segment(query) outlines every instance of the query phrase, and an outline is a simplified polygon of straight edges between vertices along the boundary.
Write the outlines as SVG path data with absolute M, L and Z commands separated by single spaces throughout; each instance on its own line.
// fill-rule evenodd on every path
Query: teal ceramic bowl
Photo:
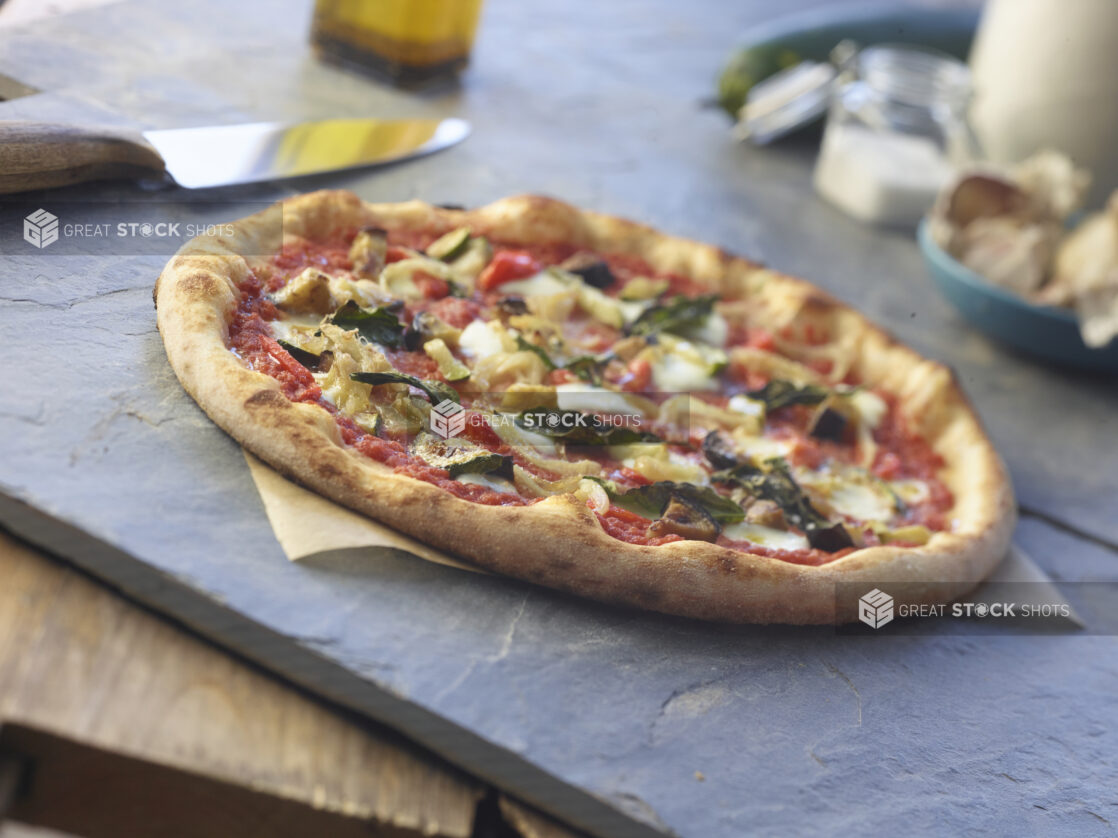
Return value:
M 1099 349 L 1091 349 L 1082 340 L 1075 314 L 1067 309 L 1032 304 L 1012 292 L 995 285 L 957 261 L 933 241 L 926 220 L 920 224 L 917 233 L 919 245 L 931 275 L 940 290 L 976 328 L 1004 344 L 1023 353 L 1059 364 L 1100 371 L 1118 371 L 1118 339 Z

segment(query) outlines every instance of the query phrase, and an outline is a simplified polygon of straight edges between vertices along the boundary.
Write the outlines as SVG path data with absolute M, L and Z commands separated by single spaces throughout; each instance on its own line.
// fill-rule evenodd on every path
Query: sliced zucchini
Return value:
M 465 253 L 470 239 L 470 229 L 466 227 L 461 227 L 444 234 L 429 245 L 426 250 L 427 255 L 443 262 L 451 262 Z
M 454 258 L 451 267 L 456 278 L 469 284 L 472 288 L 473 282 L 492 259 L 493 253 L 492 246 L 486 238 L 478 236 L 470 236 L 462 252 Z
M 442 439 L 429 433 L 420 433 L 412 446 L 413 453 L 430 466 L 445 469 L 453 479 L 464 474 L 492 474 L 512 480 L 513 457 L 491 452 L 472 442 L 460 438 Z
M 657 299 L 669 290 L 670 282 L 665 279 L 658 280 L 642 276 L 638 276 L 628 282 L 621 290 L 618 295 L 621 300 L 628 301 L 645 301 Z
M 423 343 L 424 352 L 438 364 L 440 372 L 449 381 L 461 381 L 470 378 L 470 371 L 462 362 L 455 358 L 443 340 L 436 338 Z

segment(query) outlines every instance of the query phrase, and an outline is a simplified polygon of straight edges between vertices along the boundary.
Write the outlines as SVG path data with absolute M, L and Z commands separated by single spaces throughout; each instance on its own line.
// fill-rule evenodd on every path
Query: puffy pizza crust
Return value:
M 854 611 L 836 613 L 835 592 L 838 583 L 927 585 L 925 600 L 941 601 L 945 584 L 957 596 L 977 585 L 1004 556 L 1015 521 L 1015 504 L 1005 468 L 949 369 L 919 356 L 854 311 L 804 281 L 784 276 L 710 246 L 662 234 L 648 227 L 534 196 L 513 197 L 469 211 L 442 209 L 420 202 L 369 205 L 348 192 L 324 191 L 294 197 L 234 224 L 234 236 L 200 237 L 186 244 L 164 269 L 155 290 L 159 326 L 170 361 L 181 383 L 216 423 L 256 455 L 290 477 L 328 497 L 425 542 L 496 572 L 593 599 L 695 618 L 733 622 L 817 624 L 854 620 Z M 749 299 L 757 316 L 772 326 L 816 323 L 838 336 L 844 359 L 862 380 L 900 396 L 900 410 L 947 462 L 941 477 L 955 495 L 954 532 L 937 532 L 925 546 L 910 548 L 883 546 L 862 549 L 822 566 L 806 566 L 690 540 L 653 547 L 624 544 L 605 533 L 590 510 L 571 496 L 553 496 L 528 507 L 494 507 L 464 501 L 432 485 L 400 474 L 342 445 L 334 417 L 316 406 L 290 402 L 272 377 L 248 369 L 227 349 L 228 325 L 238 299 L 236 284 L 280 245 L 269 241 L 282 215 L 283 236 L 317 239 L 368 224 L 394 229 L 448 230 L 463 225 L 506 242 L 566 241 L 595 250 L 637 255 L 658 270 L 683 273 L 726 294 Z

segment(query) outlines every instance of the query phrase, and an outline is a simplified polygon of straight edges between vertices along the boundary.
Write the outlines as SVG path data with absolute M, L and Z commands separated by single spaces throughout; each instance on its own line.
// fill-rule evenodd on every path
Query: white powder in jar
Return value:
M 936 144 L 929 138 L 892 132 L 880 132 L 856 124 L 830 123 L 826 128 L 814 175 L 815 188 L 820 195 L 849 214 L 866 222 L 900 226 L 913 226 L 927 213 L 940 189 L 952 176 L 952 168 Z

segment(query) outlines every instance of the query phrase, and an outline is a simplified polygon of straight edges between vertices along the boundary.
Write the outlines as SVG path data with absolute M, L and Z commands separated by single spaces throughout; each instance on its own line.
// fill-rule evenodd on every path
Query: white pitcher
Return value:
M 1087 206 L 1099 207 L 1118 186 L 1118 0 L 988 0 L 970 58 L 975 94 L 971 116 L 974 129 L 987 155 L 996 162 L 1014 163 L 1041 149 L 1052 148 L 1067 154 L 1091 172 L 1094 178 Z

